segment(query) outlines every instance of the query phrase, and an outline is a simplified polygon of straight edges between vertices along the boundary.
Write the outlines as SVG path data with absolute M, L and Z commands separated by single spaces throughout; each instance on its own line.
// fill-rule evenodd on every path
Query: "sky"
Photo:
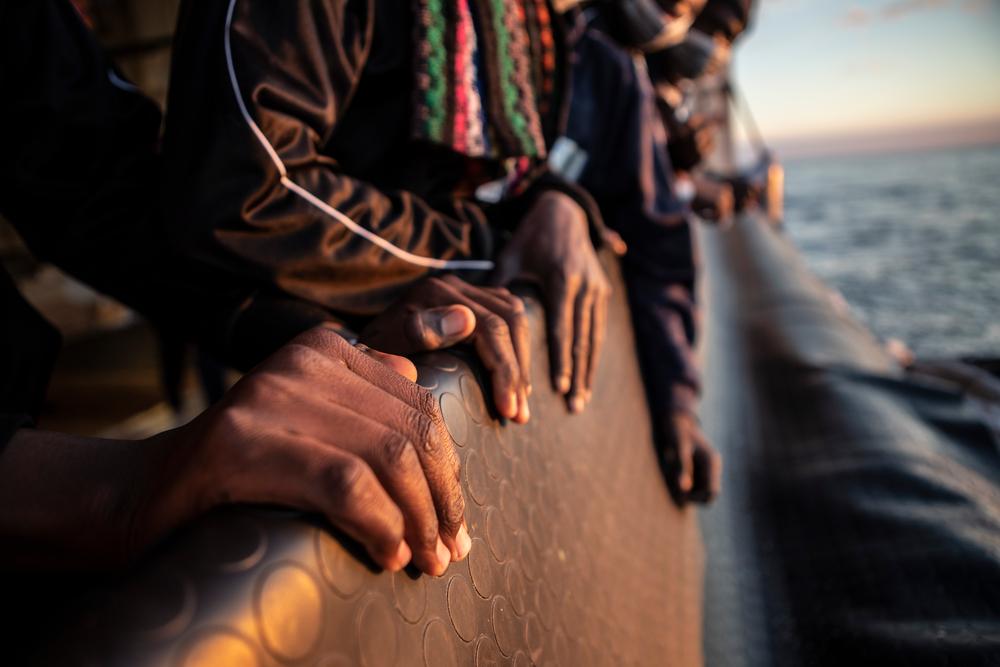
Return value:
M 1000 0 L 759 0 L 754 28 L 734 50 L 735 78 L 767 140 L 787 153 L 809 154 L 977 143 L 1000 142 Z

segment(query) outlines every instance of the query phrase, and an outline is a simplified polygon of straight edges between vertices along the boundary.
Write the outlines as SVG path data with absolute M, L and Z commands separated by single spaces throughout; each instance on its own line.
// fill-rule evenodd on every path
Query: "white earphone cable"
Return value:
M 224 47 L 229 77 L 240 113 L 260 144 L 266 152 L 278 171 L 281 183 L 285 188 L 325 214 L 342 224 L 349 230 L 404 261 L 427 268 L 450 270 L 492 270 L 495 264 L 488 260 L 445 260 L 419 256 L 402 249 L 360 225 L 350 218 L 293 181 L 288 175 L 286 167 L 277 152 L 249 113 L 243 98 L 237 79 L 231 45 L 231 26 L 237 0 L 230 0 L 225 25 Z

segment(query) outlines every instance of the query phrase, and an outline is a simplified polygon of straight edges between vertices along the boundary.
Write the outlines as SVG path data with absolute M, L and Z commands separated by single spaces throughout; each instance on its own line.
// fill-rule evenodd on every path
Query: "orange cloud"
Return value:
M 911 14 L 923 11 L 940 9 L 951 5 L 953 0 L 897 0 L 886 5 L 876 12 L 869 11 L 858 7 L 852 7 L 838 21 L 840 25 L 847 27 L 857 27 L 866 25 L 876 20 L 895 20 Z M 968 11 L 980 11 L 986 3 L 982 0 L 963 0 L 962 9 Z

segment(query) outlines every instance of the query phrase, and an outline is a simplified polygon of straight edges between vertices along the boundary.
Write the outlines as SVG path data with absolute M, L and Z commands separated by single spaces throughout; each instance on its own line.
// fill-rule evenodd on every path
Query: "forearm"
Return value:
M 167 443 L 161 438 L 140 441 L 106 440 L 20 428 L 6 445 L 0 459 L 0 565 L 6 569 L 42 570 L 47 569 L 92 569 L 120 564 L 136 552 L 149 526 L 132 526 L 140 495 L 151 490 L 143 488 L 152 477 L 151 473 L 167 461 Z
M 696 306 L 687 287 L 682 284 L 656 281 L 635 271 L 634 267 L 626 267 L 625 273 L 641 365 L 651 409 L 657 412 L 695 412 L 700 386 L 700 378 L 693 350 L 696 331 Z

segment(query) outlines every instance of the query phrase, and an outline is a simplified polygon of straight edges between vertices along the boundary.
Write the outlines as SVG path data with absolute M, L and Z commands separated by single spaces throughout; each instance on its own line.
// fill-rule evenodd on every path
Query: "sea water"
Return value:
M 789 160 L 786 164 L 786 229 L 816 273 L 845 296 L 855 313 L 880 337 L 902 339 L 921 357 L 949 357 L 969 355 L 1000 357 L 1000 146 L 890 154 Z

